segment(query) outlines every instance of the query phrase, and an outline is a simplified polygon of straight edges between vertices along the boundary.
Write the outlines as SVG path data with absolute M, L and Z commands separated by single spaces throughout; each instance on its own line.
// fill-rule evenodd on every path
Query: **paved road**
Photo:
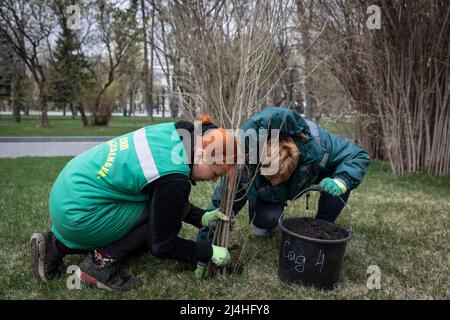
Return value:
M 45 157 L 58 156 L 74 156 L 79 154 L 90 148 L 99 144 L 112 138 L 113 137 L 0 137 L 0 158 L 13 158 L 29 156 Z

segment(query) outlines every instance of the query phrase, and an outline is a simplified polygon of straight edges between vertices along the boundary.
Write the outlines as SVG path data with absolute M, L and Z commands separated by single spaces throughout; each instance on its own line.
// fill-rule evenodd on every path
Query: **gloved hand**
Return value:
M 195 277 L 198 281 L 199 280 L 203 279 L 207 277 L 208 265 L 208 264 L 200 262 L 198 262 L 196 270 L 194 272 Z
M 231 258 L 230 254 L 227 248 L 218 246 L 212 245 L 213 253 L 211 260 L 216 266 L 221 267 L 226 266 L 229 262 Z
M 319 184 L 322 190 L 327 193 L 334 197 L 336 197 L 343 194 L 347 192 L 347 188 L 345 184 L 342 180 L 338 179 L 325 178 Z
M 230 221 L 229 217 L 222 213 L 219 209 L 215 209 L 215 210 L 207 212 L 203 215 L 201 221 L 202 225 L 206 227 L 212 228 L 214 229 L 217 225 L 217 221 L 219 220 L 226 221 Z

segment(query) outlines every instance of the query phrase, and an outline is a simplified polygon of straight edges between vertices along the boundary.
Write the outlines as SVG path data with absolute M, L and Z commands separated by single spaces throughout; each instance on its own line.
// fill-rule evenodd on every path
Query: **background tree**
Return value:
M 420 0 L 412 2 L 379 0 L 375 2 L 382 8 L 382 28 L 376 32 L 367 32 L 369 43 L 367 58 L 363 60 L 369 70 L 367 76 L 370 80 L 374 103 L 382 128 L 384 146 L 394 172 L 400 174 L 424 170 L 432 174 L 446 175 L 450 170 L 450 2 L 441 0 L 429 1 Z
M 54 20 L 50 9 L 47 2 L 43 2 L 35 0 L 4 0 L 0 2 L 0 34 L 7 44 L 26 65 L 38 87 L 39 93 L 39 104 L 41 112 L 41 126 L 46 127 L 50 126 L 47 112 L 48 106 L 47 104 L 48 92 L 46 57 L 48 54 L 48 42 L 54 26 Z
M 88 62 L 81 50 L 81 45 L 75 30 L 71 29 L 68 24 L 68 17 L 67 8 L 71 3 L 71 1 L 65 0 L 54 0 L 52 3 L 52 8 L 58 19 L 58 25 L 61 30 L 50 63 L 50 68 L 49 72 L 50 78 L 50 91 L 51 97 L 56 104 L 64 109 L 64 115 L 67 104 L 71 108 L 73 117 L 75 116 L 76 110 L 80 112 L 82 122 L 84 126 L 88 126 L 88 120 L 84 108 L 82 98 L 82 92 L 92 83 L 93 78 L 88 69 Z
M 12 108 L 12 121 L 18 124 L 21 120 L 21 115 L 20 113 L 21 109 L 25 109 L 25 99 L 27 87 L 27 77 L 25 71 L 25 66 L 23 62 L 10 47 L 6 42 L 6 39 L 0 37 L 0 99 L 2 103 Z
M 132 117 L 134 123 L 135 123 L 136 101 L 138 93 L 142 92 L 142 85 L 144 78 L 143 74 L 144 66 L 143 68 L 142 50 L 143 44 L 142 37 L 143 33 L 142 28 L 139 24 L 140 1 L 138 0 L 133 0 L 130 5 L 135 6 L 131 10 L 134 16 L 132 29 L 136 30 L 136 39 L 130 43 L 130 47 L 123 61 L 119 67 L 119 87 L 124 88 L 121 90 L 121 101 L 122 99 L 121 105 L 128 105 L 128 116 Z
M 303 63 L 302 69 L 304 75 L 303 86 L 304 84 L 305 106 L 305 113 L 307 118 L 313 119 L 316 112 L 316 104 L 317 104 L 313 88 L 313 81 L 314 77 L 312 75 L 315 65 L 312 56 L 312 52 L 311 48 L 313 44 L 312 36 L 314 30 L 312 26 L 315 12 L 314 4 L 314 0 L 297 0 L 296 4 L 297 12 L 297 17 L 300 28 L 301 38 L 300 45 L 300 49 L 303 53 L 302 57 Z
M 148 2 L 145 0 L 140 0 L 142 20 L 143 25 L 142 32 L 143 38 L 142 36 L 144 51 L 144 67 L 143 71 L 144 77 L 144 105 L 148 115 L 149 120 L 153 123 L 153 86 L 154 52 L 154 43 L 155 9 L 155 5 L 153 1 L 150 2 L 151 13 L 150 16 L 150 28 L 148 22 Z M 148 49 L 149 41 L 150 43 L 150 67 L 149 64 L 149 54 Z M 148 39 L 148 32 L 150 32 L 150 41 Z
M 169 3 L 166 17 L 171 29 L 176 48 L 174 70 L 174 77 L 177 83 L 184 114 L 193 119 L 199 112 L 211 114 L 226 127 L 238 127 L 241 119 L 254 112 L 269 102 L 275 88 L 280 82 L 280 78 L 285 72 L 280 66 L 281 58 L 278 50 L 276 37 L 292 14 L 292 3 L 288 1 L 277 2 L 265 1 L 257 1 L 245 4 L 237 1 L 202 1 L 195 3 L 188 1 L 174 1 Z
M 97 68 L 101 73 L 93 73 L 98 86 L 93 105 L 92 116 L 93 125 L 106 125 L 109 121 L 111 114 L 111 109 L 109 105 L 101 103 L 103 96 L 114 81 L 120 65 L 126 56 L 131 44 L 135 39 L 136 31 L 133 27 L 133 18 L 135 17 L 134 6 L 122 10 L 119 5 L 102 0 L 96 2 L 96 15 L 97 31 L 99 43 L 106 50 L 105 62 L 99 59 L 99 63 L 103 64 L 103 68 Z M 102 58 L 102 53 L 99 58 Z
M 175 76 L 175 70 L 179 65 L 179 60 L 176 56 L 176 48 L 174 40 L 167 17 L 170 13 L 167 7 L 160 3 L 154 7 L 156 13 L 155 18 L 155 24 L 154 53 L 158 63 L 165 77 L 166 86 L 164 89 L 164 94 L 165 100 L 169 99 L 168 103 L 170 107 L 171 117 L 178 117 L 178 101 L 177 88 L 178 88 Z
M 412 2 L 400 0 L 358 1 L 332 1 L 318 0 L 316 4 L 316 26 L 327 22 L 327 27 L 314 51 L 317 56 L 326 61 L 326 65 L 333 75 L 339 80 L 352 107 L 357 113 L 356 123 L 358 143 L 367 149 L 373 157 L 380 159 L 388 159 L 391 163 L 394 173 L 399 174 L 424 170 L 433 174 L 447 174 L 450 169 L 450 150 L 448 141 L 450 122 L 449 110 L 450 34 L 450 3 L 446 1 L 416 1 Z M 369 15 L 366 10 L 372 5 L 377 5 L 381 10 L 381 29 L 370 30 L 367 26 Z

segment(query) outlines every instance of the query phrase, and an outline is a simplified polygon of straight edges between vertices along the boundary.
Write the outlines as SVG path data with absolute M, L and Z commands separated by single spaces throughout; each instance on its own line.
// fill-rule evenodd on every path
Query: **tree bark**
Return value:
M 145 1 L 141 0 L 141 9 L 143 21 L 143 33 L 144 55 L 144 105 L 147 112 L 149 121 L 153 123 L 153 103 L 151 95 L 151 82 L 149 68 L 148 53 L 147 30 L 147 17 L 145 7 Z M 153 70 L 150 71 L 153 73 Z M 152 32 L 153 35 L 153 29 Z M 153 28 L 153 23 L 152 26 Z M 152 67 L 153 69 L 153 64 Z
M 110 70 L 108 76 L 108 81 L 97 95 L 95 99 L 93 111 L 93 125 L 98 126 L 103 126 L 108 124 L 110 116 L 109 111 L 107 113 L 103 112 L 100 108 L 101 99 L 111 84 L 113 83 L 114 79 L 114 68 L 111 64 L 110 66 Z
M 287 100 L 286 102 L 288 107 L 292 107 L 293 105 L 293 92 L 294 86 L 293 73 L 293 69 L 291 66 L 288 71 L 288 75 L 287 92 Z
M 299 19 L 306 17 L 306 22 L 302 26 L 302 51 L 304 51 L 304 86 L 305 103 L 306 103 L 305 109 L 306 117 L 309 119 L 313 119 L 314 114 L 316 111 L 316 101 L 314 97 L 312 78 L 311 78 L 310 74 L 312 70 L 313 66 L 310 47 L 311 45 L 311 29 L 313 18 L 314 0 L 309 0 L 308 4 L 304 1 L 297 0 L 297 12 Z
M 51 127 L 48 116 L 48 113 L 47 97 L 45 92 L 41 92 L 40 95 L 40 99 L 39 97 L 40 103 L 39 101 L 41 112 L 41 127 L 47 128 Z
M 133 89 L 131 87 L 129 90 L 129 116 L 132 117 L 133 121 L 133 124 L 135 124 L 135 94 Z
M 69 107 L 72 115 L 72 119 L 75 119 L 76 113 L 75 115 L 75 110 L 72 102 L 69 102 Z
M 92 124 L 95 126 L 102 126 L 107 125 L 107 120 L 105 123 L 105 119 L 100 113 L 99 115 L 100 109 L 100 104 L 101 98 L 103 94 L 103 89 L 102 92 L 98 94 L 96 98 L 95 99 L 93 112 L 92 117 L 93 115 Z
M 154 101 L 153 92 L 153 82 L 154 74 L 153 76 L 154 68 L 154 45 L 155 13 L 155 5 L 153 0 L 151 1 L 152 7 L 151 23 L 150 44 L 150 56 L 149 87 L 149 96 L 150 108 L 152 115 L 152 121 L 154 120 L 153 117 L 153 105 Z
M 77 106 L 77 110 L 80 112 L 81 120 L 83 124 L 84 127 L 87 127 L 89 123 L 88 120 L 88 119 L 85 113 L 84 107 L 82 103 L 83 102 L 79 102 Z M 73 107 L 72 105 L 72 109 L 73 111 Z
M 165 118 L 165 91 L 163 86 L 161 95 L 162 105 L 162 118 Z
M 16 96 L 17 86 L 18 84 L 17 77 L 13 77 L 11 81 L 11 94 L 10 98 L 12 110 L 13 118 L 12 116 L 12 121 L 15 123 L 20 123 L 21 119 L 20 114 L 20 107 L 18 103 L 17 102 Z
M 165 27 L 165 22 L 163 18 L 160 19 L 161 29 L 161 33 L 163 49 L 163 52 L 165 68 L 162 68 L 166 79 L 167 87 L 165 91 L 164 100 L 168 98 L 169 109 L 172 110 L 172 105 L 174 100 L 173 93 L 177 91 L 174 88 L 173 81 L 172 76 L 173 78 L 173 73 L 170 68 L 168 47 L 166 34 Z M 163 62 L 159 58 L 158 52 L 156 49 L 154 52 L 160 64 L 163 65 Z M 163 112 L 165 111 L 163 108 Z M 164 113 L 163 116 L 164 118 Z

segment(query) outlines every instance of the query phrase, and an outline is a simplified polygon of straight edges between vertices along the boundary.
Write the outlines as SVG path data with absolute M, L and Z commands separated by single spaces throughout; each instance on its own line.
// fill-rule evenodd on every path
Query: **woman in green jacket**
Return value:
M 319 182 L 322 190 L 318 205 L 317 218 L 331 222 L 335 221 L 345 205 L 352 190 L 356 188 L 361 183 L 371 161 L 368 153 L 351 142 L 337 136 L 318 126 L 314 122 L 305 120 L 296 112 L 289 109 L 274 107 L 268 107 L 250 118 L 245 122 L 242 129 L 247 134 L 249 130 L 272 129 L 279 129 L 280 150 L 289 155 L 291 164 L 295 161 L 295 165 L 289 174 L 280 174 L 273 176 L 265 176 L 255 169 L 259 166 L 253 164 L 249 164 L 240 170 L 240 181 L 233 208 L 235 213 L 239 212 L 244 206 L 248 199 L 249 207 L 249 220 L 252 224 L 252 234 L 263 237 L 270 237 L 272 229 L 275 228 L 288 200 L 294 200 L 304 190 Z M 220 203 L 221 185 L 219 185 L 214 192 L 212 199 L 212 204 L 207 210 L 218 208 Z M 199 239 L 208 240 L 212 233 L 205 227 L 199 234 Z M 245 150 L 250 154 L 258 150 Z M 250 145 L 246 142 L 247 149 Z
M 218 212 L 208 213 L 188 202 L 192 181 L 214 180 L 236 167 L 228 161 L 212 161 L 216 159 L 222 160 L 226 155 L 221 153 L 212 160 L 205 156 L 204 148 L 225 150 L 218 143 L 231 143 L 237 153 L 235 138 L 223 129 L 214 125 L 209 117 L 203 116 L 201 130 L 194 138 L 194 124 L 188 121 L 182 121 L 145 127 L 103 143 L 75 157 L 66 165 L 57 178 L 51 190 L 49 202 L 49 210 L 52 223 L 51 230 L 45 233 L 34 233 L 31 238 L 31 251 L 34 274 L 45 282 L 61 274 L 63 256 L 70 254 L 90 253 L 81 264 L 77 274 L 80 279 L 96 287 L 109 290 L 122 291 L 137 287 L 141 281 L 122 272 L 119 266 L 132 251 L 144 248 L 157 257 L 182 261 L 194 267 L 200 262 L 206 263 L 210 261 L 219 266 L 227 265 L 230 255 L 227 249 L 177 237 L 183 221 L 198 227 L 214 226 L 218 219 L 227 221 L 227 217 Z

